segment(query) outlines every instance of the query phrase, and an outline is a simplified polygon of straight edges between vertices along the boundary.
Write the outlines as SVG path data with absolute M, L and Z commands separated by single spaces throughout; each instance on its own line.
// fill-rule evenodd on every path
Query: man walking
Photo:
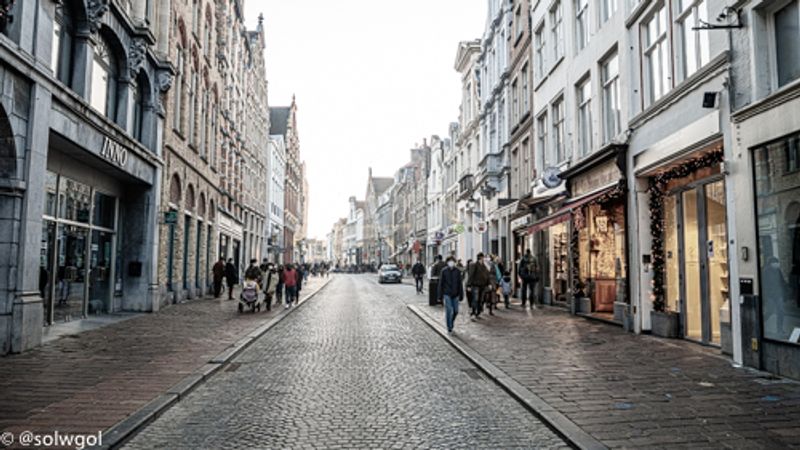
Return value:
M 225 266 L 225 276 L 227 284 L 228 290 L 228 300 L 233 300 L 233 288 L 238 282 L 238 272 L 232 258 L 230 258 Z
M 276 292 L 278 281 L 278 276 L 273 265 L 271 263 L 267 263 L 265 273 L 264 271 L 263 277 L 266 307 L 267 310 L 270 311 Z
M 435 295 L 438 290 L 438 283 L 441 272 L 446 266 L 442 259 L 442 255 L 438 255 L 434 258 L 434 262 L 430 270 L 430 286 L 429 302 L 431 306 L 442 303 Z
M 477 254 L 477 261 L 469 267 L 468 271 L 469 287 L 472 293 L 471 315 L 473 320 L 478 318 L 482 310 L 483 297 L 491 283 L 490 274 L 486 266 L 483 253 Z
M 448 257 L 447 265 L 441 272 L 438 287 L 438 293 L 437 297 L 441 303 L 443 300 L 446 310 L 445 317 L 448 333 L 453 333 L 454 322 L 458 314 L 459 303 L 463 298 L 463 289 L 461 271 L 457 268 L 453 257 Z
M 297 273 L 291 264 L 287 264 L 284 273 L 285 299 L 285 308 L 289 308 L 291 306 L 297 295 L 296 291 L 297 283 Z
M 417 261 L 412 268 L 412 274 L 415 280 L 416 292 L 418 294 L 423 294 L 423 280 L 426 270 L 424 266 L 421 261 L 422 260 L 417 260 Z
M 223 280 L 225 276 L 225 262 L 223 257 L 220 257 L 218 261 L 214 265 L 212 269 L 213 287 L 213 293 L 215 298 L 219 298 L 221 293 Z
M 522 307 L 524 309 L 529 298 L 531 308 L 535 308 L 534 296 L 535 288 L 538 278 L 538 271 L 537 262 L 531 253 L 530 249 L 528 249 L 520 262 L 520 277 L 522 281 L 521 295 Z

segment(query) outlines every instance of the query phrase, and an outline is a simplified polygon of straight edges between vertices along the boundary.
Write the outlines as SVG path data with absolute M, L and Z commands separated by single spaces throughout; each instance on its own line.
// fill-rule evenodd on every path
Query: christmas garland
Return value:
M 650 178 L 648 191 L 650 195 L 649 202 L 651 217 L 650 230 L 652 238 L 651 253 L 651 263 L 653 274 L 651 297 L 655 311 L 664 312 L 666 308 L 665 293 L 664 216 L 664 200 L 668 184 L 672 180 L 686 177 L 699 170 L 713 166 L 720 163 L 724 160 L 724 150 L 716 149 L 701 156 L 688 161 L 686 163 Z

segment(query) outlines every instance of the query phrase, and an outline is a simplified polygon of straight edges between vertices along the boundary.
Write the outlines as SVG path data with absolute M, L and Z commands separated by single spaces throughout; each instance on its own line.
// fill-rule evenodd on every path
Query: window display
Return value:
M 792 159 L 800 150 L 800 132 L 780 141 L 754 149 L 755 183 L 758 224 L 759 260 L 763 329 L 766 338 L 800 344 L 800 171 Z

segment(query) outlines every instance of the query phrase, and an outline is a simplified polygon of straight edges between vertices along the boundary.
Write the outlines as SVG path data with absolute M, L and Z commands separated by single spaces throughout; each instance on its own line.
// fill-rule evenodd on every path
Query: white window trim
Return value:
M 793 2 L 800 2 L 800 0 L 781 0 L 764 9 L 764 13 L 766 17 L 767 38 L 770 79 L 770 84 L 771 92 L 775 92 L 784 87 L 793 84 L 790 82 L 783 86 L 779 85 L 778 65 L 777 56 L 777 49 L 775 21 L 775 14 L 781 9 Z M 798 12 L 800 15 L 800 5 L 798 5 Z

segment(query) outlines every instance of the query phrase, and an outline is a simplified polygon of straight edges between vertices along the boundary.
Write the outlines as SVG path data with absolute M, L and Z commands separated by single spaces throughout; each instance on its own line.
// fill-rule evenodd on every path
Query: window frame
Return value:
M 580 158 L 591 154 L 594 150 L 592 118 L 592 81 L 591 76 L 587 73 L 575 86 L 576 92 L 576 111 L 578 130 L 577 136 L 578 138 L 578 157 Z M 586 95 L 588 89 L 588 96 Z
M 555 158 L 554 164 L 559 164 L 567 159 L 565 124 L 565 99 L 562 93 L 550 103 L 551 124 L 553 131 L 552 135 L 553 145 L 552 153 Z
M 696 26 L 700 20 L 708 21 L 708 5 L 706 0 L 687 0 L 687 6 L 680 11 L 681 0 L 670 0 L 674 9 L 672 12 L 675 41 L 675 69 L 672 74 L 677 76 L 676 84 L 683 81 L 699 70 L 710 61 L 710 39 L 707 31 L 691 30 L 699 39 L 694 40 L 695 67 L 693 71 L 689 72 L 688 65 L 686 34 L 686 28 L 693 17 L 695 24 L 688 27 Z M 700 12 L 701 6 L 705 8 L 704 15 Z M 703 57 L 703 50 L 705 50 L 705 61 Z M 703 49 L 703 40 L 705 44 L 705 49 Z
M 671 54 L 670 23 L 668 19 L 669 9 L 665 1 L 661 1 L 654 6 L 651 11 L 640 24 L 641 47 L 640 52 L 642 68 L 643 100 L 644 106 L 648 107 L 664 97 L 674 86 L 674 69 Z M 661 53 L 659 48 L 661 44 L 665 45 L 662 60 L 668 64 L 668 79 L 664 81 L 660 94 L 656 96 L 654 88 L 654 78 L 650 55 L 657 53 Z M 651 23 L 658 23 L 658 15 L 663 13 L 663 29 L 653 43 L 649 42 L 649 28 Z M 664 70 L 662 65 L 660 72 L 663 74 Z
M 576 52 L 577 53 L 588 47 L 590 39 L 589 12 L 589 0 L 573 0 L 573 4 L 575 11 L 575 26 L 576 38 L 575 42 Z
M 548 10 L 548 15 L 550 19 L 550 31 L 552 40 L 553 60 L 551 67 L 555 67 L 564 56 L 564 49 L 563 40 L 564 36 L 563 15 L 563 4 L 562 0 L 555 0 L 550 6 Z
M 603 120 L 603 144 L 608 143 L 621 132 L 622 123 L 622 108 L 620 88 L 619 51 L 615 48 L 600 61 L 600 85 L 602 92 L 602 99 L 601 97 Z M 612 60 L 616 60 L 616 71 L 609 77 L 610 73 L 608 69 Z M 610 107 L 609 97 L 613 98 L 617 108 L 614 113 Z M 608 120 L 612 117 L 613 121 Z
M 545 78 L 547 64 L 546 63 L 547 43 L 546 36 L 547 32 L 544 19 L 542 19 L 534 31 L 534 62 L 535 66 L 534 73 L 535 81 L 538 82 Z
M 776 27 L 775 20 L 776 13 L 792 3 L 797 3 L 798 11 L 798 16 L 800 16 L 800 0 L 781 0 L 771 5 L 765 9 L 766 22 L 769 65 L 771 70 L 770 85 L 772 91 L 778 90 L 800 79 L 800 76 L 788 81 L 782 85 L 780 84 L 778 63 Z M 800 23 L 800 17 L 798 17 L 798 23 Z

